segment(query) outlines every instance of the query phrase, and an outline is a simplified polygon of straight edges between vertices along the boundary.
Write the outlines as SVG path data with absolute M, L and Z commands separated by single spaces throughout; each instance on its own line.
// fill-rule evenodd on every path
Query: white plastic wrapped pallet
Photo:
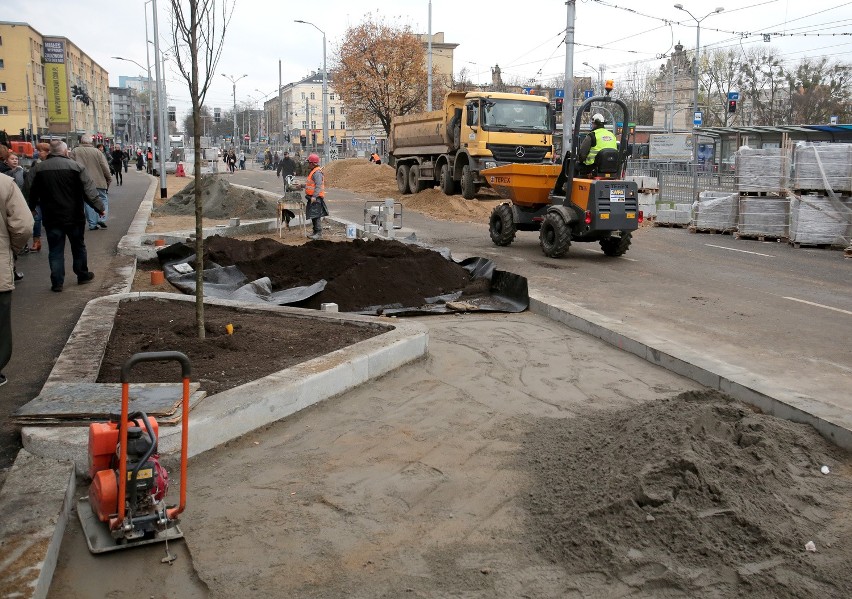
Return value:
M 852 199 L 847 198 L 843 199 L 814 194 L 793 195 L 790 208 L 790 241 L 797 243 L 809 245 L 830 245 L 840 247 L 844 247 L 850 244 L 852 233 Z
M 852 192 L 852 144 L 833 143 L 829 144 L 817 144 L 801 142 L 796 145 L 794 155 L 793 174 L 791 186 L 793 190 L 832 190 L 836 192 Z
M 723 231 L 732 231 L 737 229 L 738 201 L 738 194 L 729 192 L 709 191 L 701 191 L 698 200 L 692 206 L 693 217 L 692 225 L 699 229 L 705 229 Z
M 789 218 L 789 207 L 790 201 L 788 197 L 779 195 L 769 196 L 753 196 L 742 195 L 739 200 L 738 233 L 742 236 L 764 236 L 780 238 L 789 238 L 788 222 Z
M 779 193 L 787 187 L 789 164 L 787 152 L 780 149 L 757 149 L 743 146 L 738 149 L 736 160 L 736 173 L 737 187 L 740 192 L 772 192 Z

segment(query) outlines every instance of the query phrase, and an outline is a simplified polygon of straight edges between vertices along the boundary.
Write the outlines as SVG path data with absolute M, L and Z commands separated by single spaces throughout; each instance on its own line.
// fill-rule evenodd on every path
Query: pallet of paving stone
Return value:
M 42 390 L 41 394 L 17 410 L 13 415 L 13 422 L 23 425 L 79 425 L 108 420 L 111 414 L 118 414 L 121 410 L 121 383 L 95 383 L 83 382 L 53 384 Z M 182 383 L 129 384 L 130 413 L 140 411 L 156 418 L 159 423 L 165 425 L 179 424 L 181 419 Z M 206 396 L 206 392 L 200 390 L 200 383 L 190 382 L 190 410 Z
M 852 192 L 852 144 L 833 143 L 829 144 L 817 144 L 801 142 L 795 146 L 791 183 L 790 187 L 799 192 L 824 192 L 830 189 L 836 192 Z
M 675 204 L 668 204 L 669 208 L 658 207 L 656 216 L 655 225 L 662 226 L 687 227 L 691 221 L 691 205 L 684 203 L 677 203 Z
M 789 164 L 788 153 L 781 149 L 759 149 L 743 146 L 738 150 L 736 158 L 736 174 L 737 188 L 739 192 L 770 192 L 779 193 L 787 187 L 788 181 Z
M 739 201 L 738 228 L 738 237 L 747 238 L 762 237 L 766 238 L 787 239 L 789 235 L 790 200 L 785 196 L 778 194 L 759 195 L 745 194 L 740 194 Z
M 709 230 L 723 232 L 731 232 L 736 230 L 737 226 L 738 202 L 738 194 L 730 192 L 723 192 L 706 190 L 699 193 L 699 198 L 692 206 L 694 217 L 690 225 L 697 230 Z
M 805 194 L 792 196 L 790 208 L 790 230 L 789 241 L 795 247 L 834 247 L 845 248 L 850 244 L 852 233 L 852 198 L 833 198 L 829 196 L 814 194 Z

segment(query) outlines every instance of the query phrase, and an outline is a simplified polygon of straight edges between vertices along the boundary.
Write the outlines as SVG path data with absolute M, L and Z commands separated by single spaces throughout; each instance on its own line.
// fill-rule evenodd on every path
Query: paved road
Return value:
M 124 176 L 124 186 L 111 186 L 108 229 L 86 233 L 86 241 L 89 268 L 95 273 L 94 282 L 84 286 L 77 286 L 71 268 L 71 252 L 66 244 L 66 283 L 63 293 L 51 293 L 46 240 L 40 253 L 24 255 L 18 259 L 18 268 L 26 276 L 13 293 L 12 317 L 13 321 L 13 357 L 4 371 L 10 381 L 0 392 L 0 471 L 10 466 L 20 448 L 18 428 L 9 424 L 9 416 L 19 407 L 37 396 L 86 304 L 90 299 L 115 292 L 114 287 L 123 283 L 117 273 L 120 268 L 127 268 L 131 263 L 128 259 L 116 255 L 116 246 L 125 233 L 148 189 L 151 178 L 132 169 Z
M 682 228 L 645 227 L 635 235 L 633 247 L 624 258 L 612 259 L 603 255 L 597 245 L 575 243 L 566 258 L 552 261 L 541 254 L 536 233 L 521 232 L 509 248 L 494 247 L 488 236 L 487 225 L 438 221 L 414 212 L 404 212 L 404 225 L 415 230 L 419 239 L 430 244 L 451 247 L 456 258 L 476 255 L 493 258 L 501 269 L 525 275 L 533 288 L 552 294 L 614 319 L 646 328 L 660 336 L 705 353 L 710 357 L 744 367 L 801 397 L 844 408 L 849 414 L 847 424 L 852 427 L 852 397 L 849 392 L 852 369 L 852 260 L 844 259 L 840 252 L 737 239 L 727 235 L 691 233 Z M 356 222 L 363 221 L 364 196 L 338 189 L 328 193 L 331 213 Z M 272 173 L 245 171 L 234 176 L 233 181 L 278 191 L 281 185 Z

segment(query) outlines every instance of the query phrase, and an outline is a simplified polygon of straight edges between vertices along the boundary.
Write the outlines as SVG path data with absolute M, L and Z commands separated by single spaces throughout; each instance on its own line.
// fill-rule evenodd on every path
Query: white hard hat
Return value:
M 592 120 L 593 123 L 605 123 L 605 119 L 604 116 L 599 113 L 597 113 L 593 115 Z

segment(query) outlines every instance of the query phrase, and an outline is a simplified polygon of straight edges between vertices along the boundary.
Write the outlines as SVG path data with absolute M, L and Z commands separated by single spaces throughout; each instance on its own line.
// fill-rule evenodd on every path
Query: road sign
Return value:
M 694 126 L 701 126 L 703 122 L 703 113 L 700 111 L 695 111 L 694 114 L 694 118 L 693 122 Z
M 376 139 L 375 135 L 371 135 L 370 138 L 370 143 L 375 143 Z
M 594 90 L 584 90 L 583 95 L 584 93 L 584 99 L 588 99 L 594 96 Z
M 833 125 L 837 125 L 838 123 L 838 116 L 831 116 L 830 119 L 830 124 Z
M 564 89 L 556 89 L 554 93 L 554 97 L 557 98 L 564 98 Z
M 245 141 L 249 141 L 250 140 L 250 136 L 249 134 L 245 134 L 243 138 Z
M 728 92 L 727 97 L 728 100 L 734 100 L 738 101 L 740 99 L 739 94 L 739 92 Z

